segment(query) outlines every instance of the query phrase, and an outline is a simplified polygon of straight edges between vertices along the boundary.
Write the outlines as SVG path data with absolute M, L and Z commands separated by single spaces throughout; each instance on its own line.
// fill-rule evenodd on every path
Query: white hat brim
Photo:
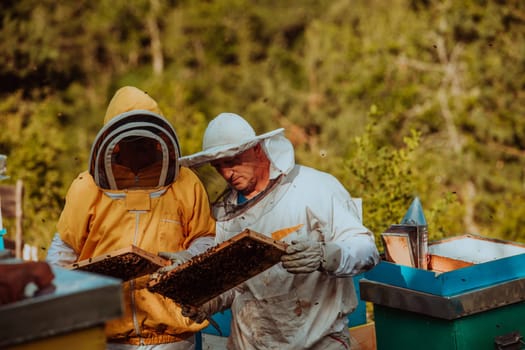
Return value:
M 284 127 L 273 131 L 262 134 L 248 140 L 246 140 L 240 143 L 223 145 L 210 148 L 209 149 L 186 156 L 180 158 L 179 161 L 182 166 L 190 167 L 194 167 L 202 165 L 218 159 L 232 157 L 254 146 L 263 140 L 274 136 L 284 132 Z

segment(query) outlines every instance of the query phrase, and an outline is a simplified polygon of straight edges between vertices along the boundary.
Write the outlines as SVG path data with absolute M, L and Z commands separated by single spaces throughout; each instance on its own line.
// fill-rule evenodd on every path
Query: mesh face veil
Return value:
M 107 190 L 144 189 L 155 188 L 169 185 L 176 179 L 179 169 L 180 146 L 174 129 L 164 117 L 146 110 L 134 110 L 129 112 L 123 113 L 112 119 L 100 130 L 96 137 L 91 150 L 89 164 L 89 171 L 100 188 Z

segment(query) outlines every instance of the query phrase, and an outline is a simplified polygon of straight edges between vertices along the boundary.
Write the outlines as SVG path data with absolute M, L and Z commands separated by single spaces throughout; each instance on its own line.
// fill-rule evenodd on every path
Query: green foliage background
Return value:
M 472 0 L 462 1 L 390 0 L 268 1 L 252 0 L 192 1 L 159 0 L 41 1 L 0 1 L 0 153 L 8 155 L 9 182 L 21 178 L 26 184 L 24 229 L 26 242 L 41 247 L 41 256 L 51 240 L 69 183 L 87 164 L 91 143 L 102 123 L 105 108 L 114 91 L 124 85 L 134 85 L 153 95 L 178 132 L 185 155 L 199 150 L 206 123 L 220 112 L 229 111 L 244 115 L 260 133 L 283 126 L 296 147 L 297 161 L 335 174 L 355 197 L 364 198 L 364 223 L 378 235 L 392 223 L 399 223 L 415 196 L 420 197 L 429 226 L 430 240 L 471 232 L 525 243 L 525 1 Z M 206 168 L 199 172 L 214 198 L 223 184 Z

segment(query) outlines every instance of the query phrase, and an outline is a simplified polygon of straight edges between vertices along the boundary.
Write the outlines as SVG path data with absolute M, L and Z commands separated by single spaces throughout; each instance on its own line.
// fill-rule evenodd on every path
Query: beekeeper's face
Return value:
M 133 172 L 137 172 L 155 162 L 158 160 L 158 155 L 160 151 L 158 147 L 158 143 L 152 139 L 144 137 L 134 137 L 136 138 L 125 139 L 119 143 L 117 159 L 117 163 L 130 168 Z
M 266 157 L 260 145 L 256 146 L 232 157 L 221 158 L 210 163 L 227 182 L 234 189 L 241 192 L 249 199 L 266 187 L 268 181 L 269 167 Z

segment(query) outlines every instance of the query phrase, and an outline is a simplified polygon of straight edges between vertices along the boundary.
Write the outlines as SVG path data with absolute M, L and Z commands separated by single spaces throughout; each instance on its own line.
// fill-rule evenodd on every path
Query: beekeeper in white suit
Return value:
M 302 349 L 330 350 L 350 348 L 347 316 L 358 306 L 352 276 L 371 269 L 378 263 L 379 257 L 373 234 L 361 224 L 355 205 L 347 191 L 334 176 L 308 167 L 295 164 L 293 146 L 280 129 L 257 136 L 246 120 L 234 113 L 222 113 L 210 122 L 204 134 L 202 152 L 181 158 L 181 164 L 188 166 L 197 166 L 209 162 L 228 183 L 230 189 L 214 205 L 213 210 L 216 220 L 216 240 L 219 244 L 247 228 L 270 236 L 272 232 L 282 232 L 277 238 L 290 244 L 280 263 L 233 289 L 216 298 L 198 310 L 185 308 L 182 313 L 197 320 L 231 306 L 232 315 L 231 334 L 228 340 L 228 349 Z

